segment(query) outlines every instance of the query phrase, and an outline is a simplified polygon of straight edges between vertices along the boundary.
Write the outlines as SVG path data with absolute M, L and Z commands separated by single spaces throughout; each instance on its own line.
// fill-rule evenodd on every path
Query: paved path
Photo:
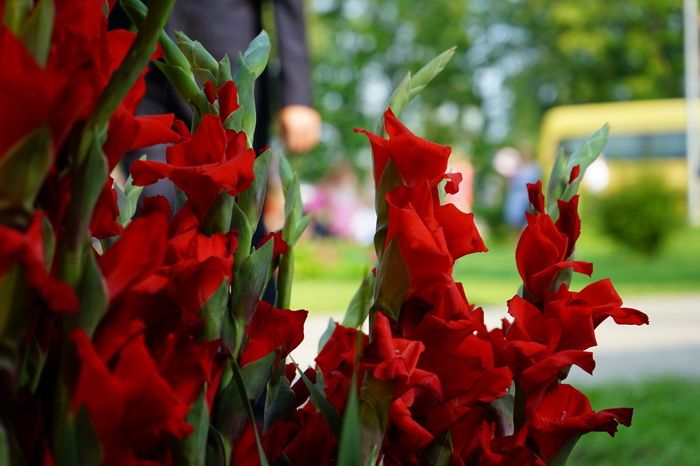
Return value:
M 625 306 L 640 309 L 650 316 L 650 326 L 619 326 L 610 321 L 603 323 L 596 331 L 598 346 L 593 349 L 597 365 L 593 377 L 575 369 L 570 376 L 571 381 L 583 384 L 589 384 L 619 380 L 629 380 L 666 375 L 675 375 L 700 379 L 700 293 L 674 296 L 662 296 L 630 298 L 625 301 Z M 316 316 L 310 315 L 305 326 L 306 339 L 291 355 L 302 367 L 313 364 L 313 359 L 317 352 L 318 341 L 328 324 L 329 316 Z M 486 323 L 490 328 L 499 324 L 504 312 L 488 308 L 485 313 Z

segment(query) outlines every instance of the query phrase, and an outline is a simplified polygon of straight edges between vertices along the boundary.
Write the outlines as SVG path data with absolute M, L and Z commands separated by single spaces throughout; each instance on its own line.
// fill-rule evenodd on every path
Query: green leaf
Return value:
M 363 383 L 360 393 L 360 404 L 359 419 L 361 431 L 361 455 L 363 464 L 370 464 L 369 462 L 378 452 L 374 449 L 381 446 L 385 435 L 388 424 L 388 414 L 392 399 L 392 383 L 379 380 L 368 374 Z
M 27 387 L 31 393 L 35 393 L 39 383 L 48 354 L 44 351 L 36 340 L 34 340 L 29 344 L 29 348 L 24 357 L 23 366 L 20 373 L 19 387 Z
M 319 340 L 318 347 L 318 353 L 320 353 L 332 335 L 334 331 L 337 324 L 335 322 L 331 317 L 328 321 L 328 325 L 321 336 Z
M 546 208 L 548 214 L 555 220 L 558 215 L 558 206 L 556 200 L 560 199 L 568 182 L 568 174 L 566 170 L 567 160 L 566 154 L 563 148 L 560 148 L 555 159 L 548 182 L 546 200 L 547 207 Z
M 50 167 L 52 159 L 52 142 L 50 129 L 42 126 L 26 135 L 19 141 L 0 158 L 0 222 L 11 225 L 24 227 L 28 226 L 28 221 L 34 208 L 34 203 Z
M 268 174 L 272 156 L 270 150 L 266 151 L 255 159 L 254 168 L 255 177 L 251 186 L 239 195 L 238 202 L 241 209 L 246 215 L 250 225 L 258 225 L 261 216 L 268 184 Z
M 42 237 L 44 245 L 44 263 L 47 270 L 51 269 L 55 252 L 56 246 L 56 238 L 50 220 L 45 215 L 42 220 Z
M 113 183 L 113 187 L 117 193 L 117 197 L 119 210 L 118 221 L 124 228 L 130 223 L 136 212 L 138 205 L 138 200 L 143 190 L 144 186 L 137 186 L 133 185 L 133 180 L 131 176 L 129 176 L 125 184 L 124 191 L 121 191 L 117 183 Z M 139 160 L 145 160 L 145 155 L 139 158 Z
M 251 244 L 253 236 L 253 230 L 245 213 L 237 203 L 235 203 L 232 208 L 231 230 L 238 231 L 238 245 L 234 254 L 234 269 L 238 272 L 251 252 Z
M 580 173 L 578 177 L 570 182 L 566 188 L 562 197 L 563 200 L 569 200 L 576 194 L 587 169 L 601 153 L 607 141 L 609 132 L 609 125 L 606 124 L 598 130 L 579 147 L 571 156 L 568 161 L 566 171 L 567 183 L 568 177 L 574 167 L 578 165 L 580 169 Z
M 249 363 L 240 369 L 237 363 L 232 364 L 233 377 L 230 383 L 223 388 L 218 395 L 215 406 L 212 412 L 213 423 L 217 430 L 232 443 L 239 437 L 247 418 L 254 422 L 251 409 L 248 413 L 248 407 L 260 397 L 270 377 L 273 365 L 277 358 L 277 352 L 273 351 L 265 356 Z M 236 379 L 242 378 L 244 390 Z
M 92 336 L 103 316 L 106 314 L 108 305 L 108 295 L 102 275 L 93 252 L 87 247 L 88 251 L 82 256 L 81 278 L 76 289 L 76 295 L 80 297 L 80 307 L 78 312 L 67 317 L 67 319 L 73 327 L 77 326 L 85 330 L 88 335 Z
M 356 387 L 357 386 L 356 373 L 353 373 L 350 384 L 349 395 L 344 414 L 341 435 L 339 442 L 338 466 L 363 466 L 361 447 L 360 434 L 360 421 L 358 397 Z
M 248 68 L 253 74 L 255 78 L 258 78 L 262 73 L 267 64 L 271 48 L 271 44 L 268 34 L 263 30 L 251 41 L 247 49 L 243 55 L 243 58 Z
M 201 315 L 204 322 L 204 328 L 202 334 L 202 338 L 207 341 L 217 339 L 222 337 L 222 329 L 226 315 L 228 299 L 229 282 L 228 278 L 224 278 L 214 293 L 207 301 L 202 308 Z
M 230 81 L 233 79 L 232 77 L 230 59 L 228 55 L 224 55 L 224 56 L 218 63 L 218 69 L 217 82 L 219 86 L 228 81 Z
M 292 390 L 289 382 L 284 375 L 284 364 L 278 364 L 269 381 L 267 387 L 267 395 L 265 399 L 264 426 L 264 431 L 266 431 L 276 422 L 280 420 L 289 420 L 296 408 L 296 399 L 294 391 Z
M 231 464 L 231 446 L 224 436 L 211 425 L 209 427 L 206 448 L 206 466 L 227 466 Z
M 55 14 L 55 8 L 52 0 L 38 0 L 27 20 L 23 25 L 19 35 L 23 43 L 32 54 L 41 67 L 45 67 L 48 57 L 51 45 L 51 37 Z
M 401 113 L 410 102 L 415 97 L 443 70 L 455 53 L 457 47 L 452 47 L 434 58 L 413 75 L 409 72 L 396 89 L 389 100 L 388 105 L 397 116 Z M 378 134 L 383 134 L 383 120 L 380 124 Z
M 256 250 L 249 256 L 245 260 L 241 268 L 235 277 L 232 292 L 232 312 L 236 319 L 240 321 L 247 322 L 250 318 L 255 310 L 266 285 L 266 280 L 268 275 L 268 271 L 271 265 L 273 252 L 273 241 L 268 241 L 261 248 Z
M 337 440 L 341 438 L 342 426 L 343 421 L 337 410 L 332 406 L 323 393 L 322 388 L 315 386 L 299 367 L 298 364 L 294 363 L 301 378 L 301 379 L 309 391 L 311 400 L 315 407 L 320 411 Z M 318 380 L 321 380 L 320 375 Z
M 373 310 L 380 310 L 385 314 L 395 320 L 398 320 L 402 304 L 409 287 L 409 278 L 407 268 L 402 256 L 397 242 L 392 240 L 382 256 L 377 268 L 375 299 Z
M 86 408 L 82 407 L 76 414 L 68 413 L 61 430 L 59 434 L 59 447 L 54 449 L 56 464 L 62 466 L 72 466 L 95 465 L 102 464 L 102 455 L 101 444 L 95 432 L 88 412 Z
M 268 35 L 264 30 L 252 41 L 243 55 L 239 53 L 235 72 L 233 78 L 237 86 L 240 108 L 229 116 L 224 124 L 226 128 L 245 132 L 248 138 L 249 146 L 252 146 L 252 138 L 255 131 L 256 121 L 256 113 L 254 91 L 255 80 L 260 76 L 267 63 L 271 46 Z
M 184 100 L 200 115 L 208 113 L 209 108 L 209 104 L 206 97 L 197 85 L 194 76 L 189 68 L 185 68 L 165 62 L 155 61 L 155 64 L 177 91 Z
M 428 448 L 427 455 L 428 464 L 432 466 L 449 466 L 452 455 L 452 450 L 453 450 L 450 433 L 447 432 L 435 440 L 433 442 Z
M 31 10 L 32 4 L 32 0 L 6 0 L 4 7 L 4 15 L 3 20 L 5 25 L 16 35 L 18 35 L 23 25 Z
M 223 190 L 212 205 L 208 210 L 202 225 L 202 232 L 207 235 L 211 235 L 215 233 L 227 233 L 231 228 L 231 224 L 233 212 L 233 207 L 236 201 L 234 197 Z
M 263 449 L 251 404 L 249 396 L 244 401 L 244 407 L 249 419 L 254 432 L 261 466 L 268 466 L 268 462 L 265 453 Z M 250 379 L 244 379 L 243 374 L 237 363 L 234 359 L 232 362 L 233 374 L 233 381 L 238 386 L 239 394 L 248 393 L 246 386 L 245 381 Z
M 550 466 L 565 466 L 572 451 L 579 439 L 580 439 L 581 435 L 575 435 L 567 440 L 561 448 L 557 455 L 547 464 Z
M 215 58 L 211 55 L 199 41 L 190 39 L 183 31 L 175 31 L 176 44 L 188 61 L 192 70 L 200 69 L 208 71 L 212 78 L 212 84 L 216 84 L 214 77 L 219 74 L 219 65 Z
M 348 327 L 360 328 L 368 316 L 372 303 L 375 286 L 375 278 L 372 272 L 368 271 L 365 276 L 350 302 L 341 325 Z
M 499 435 L 508 436 L 512 435 L 514 431 L 514 422 L 513 418 L 514 414 L 514 406 L 515 398 L 513 394 L 514 390 L 514 385 L 512 385 L 509 393 L 502 397 L 491 402 L 490 406 L 495 413 L 498 424 Z
M 193 427 L 194 432 L 181 441 L 174 442 L 175 464 L 186 466 L 204 466 L 207 464 L 206 451 L 209 427 L 209 413 L 206 401 L 206 387 L 204 387 L 196 401 L 191 406 L 187 418 L 187 422 Z

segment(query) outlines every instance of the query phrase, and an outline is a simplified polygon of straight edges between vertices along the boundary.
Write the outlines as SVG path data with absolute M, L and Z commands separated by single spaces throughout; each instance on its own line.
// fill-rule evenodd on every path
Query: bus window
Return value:
M 686 154 L 685 133 L 647 133 L 643 134 L 610 135 L 603 151 L 608 159 L 620 160 L 650 157 L 677 158 L 684 158 Z M 565 152 L 569 155 L 584 142 L 586 137 L 562 140 L 562 146 Z

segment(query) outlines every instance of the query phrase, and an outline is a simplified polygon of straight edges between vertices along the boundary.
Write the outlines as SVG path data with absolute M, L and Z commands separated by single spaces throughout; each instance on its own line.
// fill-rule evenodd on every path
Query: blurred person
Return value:
M 529 208 L 529 198 L 526 184 L 538 181 L 541 173 L 539 165 L 533 160 L 528 151 L 524 150 L 520 151 L 509 146 L 498 151 L 494 157 L 492 163 L 495 170 L 508 181 L 504 202 L 504 220 L 511 229 L 518 230 L 525 226 L 526 221 L 525 214 Z
M 293 153 L 306 153 L 319 142 L 321 130 L 320 114 L 313 108 L 310 81 L 310 67 L 305 25 L 303 0 L 268 0 L 273 6 L 280 65 L 279 74 L 274 83 L 267 68 L 255 83 L 257 120 L 253 143 L 254 150 L 260 150 L 268 144 L 274 103 L 278 109 L 276 116 L 282 141 L 286 149 Z M 238 53 L 245 52 L 250 42 L 263 30 L 263 0 L 178 0 L 174 5 L 168 24 L 168 31 L 182 31 L 189 37 L 200 42 L 217 60 L 228 54 L 235 69 Z M 191 112 L 188 106 L 168 83 L 164 75 L 154 67 L 146 76 L 147 91 L 138 111 L 143 114 L 175 113 L 176 117 L 187 122 L 191 121 Z M 143 190 L 145 195 L 161 194 L 166 196 L 174 207 L 176 199 L 174 186 L 167 180 L 161 180 Z M 140 151 L 138 155 L 146 153 L 149 160 L 165 161 L 165 146 L 156 146 Z M 112 27 L 128 27 L 128 20 L 121 10 L 115 9 L 109 19 Z

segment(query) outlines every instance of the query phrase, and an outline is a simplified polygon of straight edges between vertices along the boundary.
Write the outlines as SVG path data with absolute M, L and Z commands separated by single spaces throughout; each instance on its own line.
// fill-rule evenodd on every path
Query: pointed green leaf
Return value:
M 253 420 L 251 402 L 254 403 L 261 395 L 270 377 L 273 365 L 278 357 L 274 351 L 259 359 L 253 361 L 241 368 L 236 364 L 231 366 L 233 378 L 219 393 L 212 414 L 213 424 L 219 432 L 232 443 L 238 438 L 244 426 L 247 418 Z M 244 392 L 240 382 L 236 380 L 238 376 L 243 382 Z M 250 413 L 247 411 L 251 407 Z
M 323 416 L 337 440 L 340 439 L 342 430 L 342 418 L 336 409 L 330 403 L 326 398 L 323 392 L 323 389 L 316 386 L 311 381 L 298 366 L 298 364 L 294 363 L 301 378 L 301 379 L 309 391 L 311 400 L 314 405 Z
M 239 195 L 238 203 L 242 210 L 246 213 L 250 225 L 257 225 L 260 219 L 267 189 L 268 179 L 268 174 L 272 156 L 269 149 L 255 159 L 254 168 L 255 177 L 251 186 Z
M 211 235 L 215 233 L 227 233 L 231 228 L 231 224 L 233 212 L 233 207 L 235 203 L 235 198 L 223 190 L 209 209 L 202 224 L 202 232 L 207 235 Z
M 20 373 L 19 387 L 27 387 L 31 393 L 35 392 L 38 386 L 48 354 L 43 350 L 37 341 L 32 341 L 29 346 L 29 348 L 24 357 L 23 366 Z
M 197 85 L 191 70 L 178 66 L 173 65 L 166 62 L 155 61 L 156 66 L 162 72 L 184 100 L 194 109 L 200 114 L 208 113 L 209 105 L 206 97 Z
M 371 307 L 375 286 L 375 278 L 372 272 L 368 271 L 350 302 L 345 314 L 342 325 L 348 327 L 360 328 L 367 318 Z
M 41 127 L 26 135 L 19 141 L 6 153 L 0 157 L 0 222 L 20 226 L 27 226 L 26 222 L 34 207 L 35 200 L 51 165 L 52 155 L 52 142 L 50 130 L 46 127 Z
M 568 182 L 568 174 L 566 170 L 567 160 L 566 154 L 563 148 L 560 148 L 555 159 L 548 182 L 546 200 L 546 209 L 548 214 L 555 220 L 558 215 L 558 206 L 556 200 L 560 199 Z
M 265 399 L 264 424 L 264 431 L 266 431 L 276 422 L 282 420 L 289 420 L 296 408 L 296 399 L 294 391 L 292 390 L 289 382 L 284 375 L 284 365 L 279 363 L 267 385 L 267 395 Z
M 562 200 L 570 200 L 573 196 L 577 194 L 580 184 L 588 168 L 595 160 L 599 156 L 607 142 L 609 131 L 609 125 L 606 124 L 598 130 L 579 147 L 571 156 L 568 160 L 566 174 L 568 183 L 568 177 L 575 166 L 579 166 L 580 170 L 579 176 L 568 184 L 562 196 Z
M 55 253 L 56 245 L 56 238 L 50 220 L 45 215 L 42 220 L 42 237 L 44 245 L 44 263 L 47 270 L 50 270 L 52 266 Z
M 335 322 L 332 318 L 330 318 L 326 327 L 324 331 L 319 340 L 318 347 L 318 353 L 320 353 L 332 335 L 334 331 L 337 324 Z
M 398 321 L 401 306 L 409 287 L 409 278 L 407 268 L 402 256 L 397 242 L 392 240 L 382 256 L 377 268 L 377 273 L 374 310 L 380 310 L 388 316 Z
M 263 30 L 251 41 L 247 49 L 243 55 L 244 60 L 247 66 L 253 73 L 255 78 L 258 78 L 262 73 L 268 61 L 271 48 L 271 44 L 268 34 Z
M 16 35 L 18 35 L 23 25 L 31 10 L 33 2 L 30 0 L 9 0 L 4 3 L 4 12 L 3 23 Z
M 398 116 L 410 102 L 414 98 L 441 72 L 454 55 L 457 47 L 452 47 L 434 58 L 413 75 L 409 72 L 394 92 L 389 101 L 388 107 L 392 108 L 393 112 Z M 379 134 L 383 133 L 383 122 L 378 133 Z
M 224 55 L 224 56 L 218 63 L 218 70 L 217 81 L 218 87 L 224 83 L 233 79 L 232 77 L 230 59 L 228 55 Z
M 51 46 L 50 44 L 55 12 L 54 4 L 52 0 L 39 0 L 21 29 L 20 38 L 27 48 L 32 54 L 41 67 L 45 67 Z
M 361 433 L 361 455 L 363 464 L 368 464 L 376 454 L 375 447 L 381 446 L 385 435 L 388 424 L 389 409 L 392 401 L 393 388 L 391 383 L 379 380 L 368 374 L 363 382 L 360 394 L 360 405 L 359 418 Z
M 246 215 L 237 203 L 234 203 L 232 210 L 232 216 L 230 229 L 238 233 L 238 245 L 234 254 L 234 268 L 237 272 L 241 268 L 247 258 L 250 254 L 253 235 L 253 230 Z
M 428 462 L 431 466 L 449 466 L 451 463 L 452 452 L 453 448 L 450 433 L 447 432 L 435 440 L 433 442 L 428 448 L 427 458 Z
M 198 68 L 209 71 L 213 78 L 218 75 L 219 71 L 218 70 L 219 65 L 215 58 L 211 55 L 199 41 L 190 39 L 183 31 L 175 31 L 176 44 L 185 56 L 193 70 Z M 215 84 L 215 80 L 212 78 L 212 84 Z
M 271 265 L 273 252 L 273 241 L 268 241 L 261 248 L 256 250 L 249 256 L 245 260 L 241 268 L 235 277 L 232 290 L 232 313 L 236 318 L 245 322 L 249 320 L 256 308 L 262 294 L 267 283 L 268 271 Z
M 244 407 L 249 419 L 254 432 L 261 466 L 268 466 L 268 462 L 264 451 L 262 445 L 251 404 L 249 397 L 245 397 L 244 403 Z M 237 386 L 240 394 L 249 393 L 246 387 L 246 380 L 249 384 L 251 379 L 245 379 L 236 361 L 232 360 L 233 380 Z
M 89 250 L 83 256 L 82 268 L 80 281 L 76 290 L 76 295 L 80 297 L 80 306 L 79 311 L 67 318 L 75 325 L 85 330 L 88 335 L 92 335 L 96 329 L 100 321 L 107 311 L 108 301 L 108 295 L 102 275 L 93 252 Z
M 202 391 L 197 399 L 191 406 L 187 418 L 187 422 L 193 427 L 194 431 L 184 439 L 174 443 L 174 448 L 175 464 L 186 466 L 203 466 L 207 465 L 206 451 L 209 427 L 209 413 L 206 401 L 206 386 Z
M 206 449 L 206 462 L 207 466 L 227 466 L 231 464 L 231 446 L 227 439 L 217 430 L 211 425 L 209 427 Z
M 363 466 L 363 461 L 361 452 L 359 406 L 358 397 L 356 388 L 357 384 L 356 375 L 354 372 L 350 384 L 349 395 L 344 414 L 341 435 L 339 442 L 338 466 Z
M 201 315 L 204 322 L 204 328 L 202 334 L 202 338 L 207 341 L 217 339 L 222 337 L 222 329 L 226 313 L 228 300 L 229 280 L 224 278 L 212 296 L 207 301 L 202 308 Z

